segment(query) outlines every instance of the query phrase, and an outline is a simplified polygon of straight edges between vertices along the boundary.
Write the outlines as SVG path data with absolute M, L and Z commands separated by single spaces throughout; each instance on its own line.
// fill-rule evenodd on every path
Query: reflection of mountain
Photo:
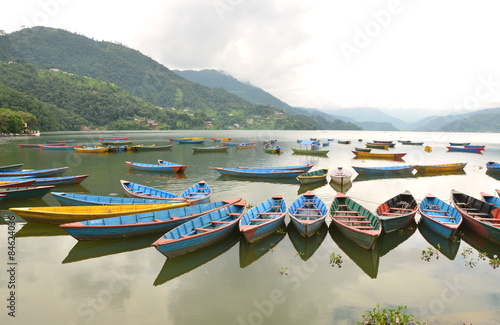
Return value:
M 76 243 L 62 263 L 68 263 L 115 254 L 142 249 L 150 246 L 158 238 L 158 234 L 154 234 L 152 235 L 142 236 L 126 239 L 114 239 L 90 241 L 80 241 Z
M 447 239 L 439 235 L 426 226 L 421 222 L 419 222 L 418 227 L 419 231 L 426 240 L 431 245 L 438 250 L 450 260 L 454 260 L 458 252 L 460 245 L 460 240 L 457 236 L 451 239 Z
M 418 172 L 414 175 L 417 177 L 433 177 L 438 176 L 457 175 L 466 175 L 466 173 L 464 170 L 460 170 L 458 171 L 439 172 Z
M 274 233 L 259 240 L 254 243 L 248 243 L 245 238 L 241 238 L 240 243 L 240 249 L 239 253 L 240 263 L 240 268 L 243 268 L 251 264 L 257 260 L 268 252 L 278 244 L 286 235 L 285 229 L 275 232 Z
M 219 256 L 235 245 L 241 239 L 241 234 L 235 231 L 228 237 L 214 244 L 195 251 L 172 258 L 167 259 L 154 282 L 155 287 L 156 286 L 160 285 L 181 275 L 189 272 Z
M 469 245 L 481 253 L 485 253 L 490 258 L 500 258 L 500 245 L 493 242 L 482 237 L 478 235 L 467 227 L 461 227 L 461 231 L 463 234 L 461 238 Z
M 285 177 L 281 178 L 261 177 L 243 177 L 233 176 L 221 175 L 215 180 L 218 181 L 236 181 L 241 182 L 245 181 L 252 182 L 265 182 L 269 183 L 288 184 L 299 184 L 299 183 L 295 178 Z
M 330 185 L 335 191 L 340 192 L 344 194 L 346 194 L 348 190 L 352 187 L 352 182 L 350 181 L 342 185 L 334 182 L 330 181 Z
M 416 178 L 415 174 L 409 173 L 402 173 L 404 174 L 398 173 L 393 173 L 395 174 L 387 173 L 389 174 L 382 175 L 378 175 L 358 174 L 353 180 L 353 182 L 366 181 L 374 180 L 387 179 L 395 179 L 399 178 L 403 179 L 406 178 Z
M 300 195 L 308 191 L 311 191 L 323 186 L 327 184 L 327 182 L 328 181 L 324 180 L 322 181 L 321 181 L 309 184 L 301 184 L 298 190 L 297 194 Z
M 330 235 L 335 242 L 341 250 L 363 270 L 366 274 L 372 278 L 376 278 L 378 274 L 379 262 L 379 256 L 378 239 L 373 248 L 368 250 L 360 246 L 350 239 L 341 233 L 336 226 L 332 223 L 329 228 Z
M 50 236 L 54 236 L 69 235 L 64 229 L 60 228 L 58 224 L 54 224 L 32 223 L 28 222 L 14 235 L 17 237 L 31 237 Z
M 487 175 L 497 180 L 500 180 L 500 173 L 492 172 L 488 170 L 487 172 L 486 170 L 486 175 Z
M 317 233 L 309 237 L 305 237 L 300 234 L 294 225 L 290 222 L 287 228 L 288 235 L 290 239 L 298 254 L 302 260 L 307 261 L 314 254 L 321 244 L 326 236 L 328 228 L 325 223 L 322 225 Z
M 409 225 L 396 231 L 393 231 L 389 233 L 382 232 L 381 236 L 377 239 L 379 250 L 379 256 L 381 257 L 385 255 L 405 241 L 409 238 L 416 232 L 417 226 L 416 222 L 414 221 Z

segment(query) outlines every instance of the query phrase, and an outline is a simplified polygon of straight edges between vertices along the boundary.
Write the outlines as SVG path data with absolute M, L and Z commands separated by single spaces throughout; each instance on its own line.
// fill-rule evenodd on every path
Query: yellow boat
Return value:
M 190 204 L 187 202 L 175 202 L 173 203 L 149 204 L 135 204 L 125 205 L 103 206 L 67 206 L 45 207 L 28 207 L 10 208 L 9 210 L 15 213 L 23 219 L 28 222 L 53 223 L 57 224 L 74 222 L 118 216 L 142 213 L 184 207 Z
M 91 147 L 85 146 L 87 147 L 76 147 L 74 148 L 75 152 L 82 153 L 101 153 L 108 152 L 109 150 L 109 148 L 100 146 Z
M 431 173 L 450 172 L 454 172 L 463 170 L 467 163 L 451 163 L 450 164 L 446 164 L 424 165 L 418 165 L 414 168 L 419 172 Z

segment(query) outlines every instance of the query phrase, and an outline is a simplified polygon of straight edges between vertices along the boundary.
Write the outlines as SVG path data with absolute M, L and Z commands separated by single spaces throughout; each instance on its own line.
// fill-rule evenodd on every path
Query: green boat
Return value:
M 310 149 L 306 149 L 292 148 L 292 150 L 294 154 L 309 155 L 314 155 L 325 156 L 328 154 L 329 150 Z
M 18 200 L 39 199 L 49 192 L 55 186 L 46 186 L 24 187 L 20 187 L 0 188 L 0 196 L 2 196 L 2 202 Z
M 299 184 L 309 184 L 319 182 L 323 182 L 325 181 L 328 174 L 328 168 L 324 169 L 322 169 L 305 173 L 301 174 L 295 178 L 301 183 Z

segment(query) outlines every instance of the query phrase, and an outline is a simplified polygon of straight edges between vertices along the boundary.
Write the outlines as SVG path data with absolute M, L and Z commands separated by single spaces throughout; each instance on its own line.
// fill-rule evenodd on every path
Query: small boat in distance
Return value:
M 491 162 L 487 162 L 486 165 L 487 171 L 496 173 L 500 173 L 500 163 L 489 161 Z
M 417 172 L 430 173 L 452 172 L 459 171 L 463 170 L 467 163 L 451 163 L 449 164 L 445 164 L 423 165 L 417 165 L 415 168 Z
M 480 154 L 485 149 L 479 148 L 473 148 L 461 147 L 447 146 L 448 152 L 463 152 L 476 153 Z
M 396 160 L 400 161 L 406 154 L 407 153 L 382 153 L 364 152 L 352 151 L 353 154 L 359 159 L 381 159 L 392 160 Z
M 266 170 L 300 170 L 304 172 L 306 172 L 310 170 L 314 165 L 312 164 L 303 164 L 305 165 L 285 166 L 266 166 L 258 167 L 252 166 L 254 167 L 242 167 L 238 166 L 237 168 L 247 169 Z
M 225 146 L 210 146 L 208 147 L 192 147 L 193 151 L 198 153 L 199 152 L 227 152 L 227 151 L 229 147 Z
M 185 170 L 187 166 L 171 163 L 150 164 L 144 163 L 133 162 L 125 161 L 125 165 L 126 163 L 131 169 L 143 171 L 156 172 L 161 172 L 172 173 L 181 172 Z
M 248 177 L 255 178 L 294 178 L 298 176 L 304 172 L 301 170 L 275 169 L 277 170 L 269 169 L 256 169 L 234 168 L 224 168 L 214 167 L 215 170 L 224 176 Z
M 304 173 L 296 177 L 300 184 L 308 184 L 325 181 L 327 177 L 328 173 L 328 168 L 324 168 L 326 169 L 321 169 Z
M 352 166 L 353 169 L 359 174 L 373 175 L 377 174 L 410 174 L 414 170 L 417 165 L 403 165 L 401 166 L 376 167 L 364 167 Z
M 452 146 L 463 146 L 470 145 L 470 142 L 449 142 L 449 145 Z

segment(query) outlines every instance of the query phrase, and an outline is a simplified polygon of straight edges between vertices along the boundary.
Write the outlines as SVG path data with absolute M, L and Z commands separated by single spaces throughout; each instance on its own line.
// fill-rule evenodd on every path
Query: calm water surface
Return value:
M 19 324 L 118 324 L 355 324 L 362 319 L 360 315 L 379 303 L 388 309 L 407 304 L 409 313 L 430 324 L 500 324 L 500 271 L 478 257 L 478 249 L 487 252 L 488 256 L 500 255 L 500 247 L 492 246 L 464 230 L 462 239 L 455 242 L 444 241 L 415 225 L 379 239 L 375 248 L 369 251 L 360 248 L 339 234 L 334 227 L 324 227 L 317 236 L 306 241 L 291 228 L 249 246 L 238 234 L 225 241 L 195 253 L 168 260 L 150 245 L 158 236 L 96 242 L 78 242 L 56 226 L 26 223 L 17 218 L 15 293 L 16 318 L 8 316 L 8 273 L 3 270 L 0 280 L 2 307 L 0 313 L 0 323 Z M 491 193 L 500 186 L 498 178 L 486 174 L 485 162 L 500 161 L 500 134 L 380 132 L 321 131 L 233 131 L 179 132 L 49 133 L 40 137 L 0 138 L 0 166 L 23 162 L 25 168 L 41 169 L 66 166 L 71 167 L 64 175 L 91 175 L 79 185 L 57 186 L 54 191 L 87 193 L 97 195 L 125 195 L 118 181 L 123 179 L 159 188 L 178 194 L 196 182 L 204 179 L 213 189 L 212 201 L 241 197 L 255 205 L 280 192 L 289 204 L 305 191 L 311 189 L 327 203 L 331 203 L 338 189 L 373 211 L 378 204 L 405 190 L 409 190 L 419 201 L 429 192 L 448 202 L 451 188 L 478 197 L 481 191 Z M 213 167 L 296 165 L 309 162 L 316 164 L 313 170 L 321 168 L 467 162 L 465 173 L 453 175 L 382 179 L 355 179 L 351 187 L 341 189 L 326 183 L 307 188 L 293 181 L 270 182 L 221 178 Z M 52 140 L 75 140 L 76 144 L 96 145 L 100 136 L 112 137 L 127 136 L 137 144 L 166 144 L 169 138 L 192 136 L 206 137 L 205 145 L 212 145 L 210 137 L 233 136 L 233 142 L 256 141 L 259 145 L 253 150 L 229 149 L 227 153 L 194 154 L 190 145 L 175 144 L 171 151 L 91 154 L 19 148 L 18 143 L 42 143 Z M 423 141 L 433 149 L 426 153 L 422 147 L 397 145 L 391 152 L 407 152 L 403 162 L 376 160 L 356 160 L 351 152 L 355 146 L 364 146 L 363 141 L 382 140 L 402 140 Z M 172 176 L 128 171 L 125 161 L 155 163 L 159 159 L 189 165 L 184 174 Z M 325 141 L 331 137 L 328 158 L 293 155 L 290 148 L 297 147 L 296 140 L 312 137 Z M 451 153 L 444 147 L 451 141 L 487 145 L 483 154 Z M 0 210 L 6 210 L 10 207 L 59 205 L 49 193 L 41 200 L 0 203 Z M 0 227 L 0 246 L 2 269 L 8 270 L 7 239 L 8 226 L 3 223 Z M 264 154 L 261 141 L 275 139 L 285 149 L 282 155 Z M 428 261 L 422 260 L 422 251 L 437 247 L 441 252 Z M 341 267 L 329 263 L 332 252 L 342 257 Z M 336 139 L 351 139 L 351 145 L 337 144 Z M 0 211 L 3 216 L 12 215 L 7 211 Z

